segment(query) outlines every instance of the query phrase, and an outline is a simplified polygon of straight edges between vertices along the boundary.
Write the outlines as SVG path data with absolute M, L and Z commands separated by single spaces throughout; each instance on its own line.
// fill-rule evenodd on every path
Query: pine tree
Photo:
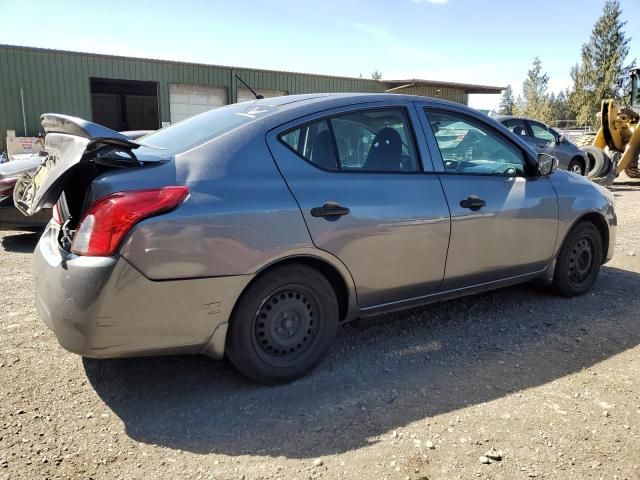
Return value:
M 630 38 L 626 36 L 624 29 L 626 22 L 622 20 L 622 11 L 619 0 L 606 0 L 601 16 L 594 25 L 589 41 L 582 46 L 580 62 L 571 69 L 571 75 L 573 82 L 573 87 L 570 102 L 576 112 L 578 124 L 596 126 L 596 115 L 600 109 L 602 99 L 613 98 L 621 101 L 624 94 L 624 80 L 627 71 L 635 62 L 625 68 L 625 62 L 628 55 Z
M 498 112 L 501 115 L 514 115 L 515 105 L 515 99 L 511 85 L 507 85 L 507 86 L 503 92 L 500 101 Z
M 515 103 L 513 113 L 516 116 L 524 116 L 525 114 L 525 102 L 521 95 L 518 95 L 518 96 Z
M 382 72 L 380 72 L 377 70 L 376 70 L 371 74 L 371 78 L 374 80 L 381 80 L 382 78 Z
M 572 125 L 575 116 L 571 110 L 568 99 L 568 91 L 561 91 L 557 96 L 552 93 L 550 100 L 553 120 L 552 125 L 562 128 L 566 128 Z
M 552 120 L 552 113 L 548 93 L 547 94 L 549 78 L 547 74 L 543 72 L 541 60 L 537 57 L 533 60 L 532 68 L 527 72 L 527 77 L 523 84 L 523 115 L 547 123 Z

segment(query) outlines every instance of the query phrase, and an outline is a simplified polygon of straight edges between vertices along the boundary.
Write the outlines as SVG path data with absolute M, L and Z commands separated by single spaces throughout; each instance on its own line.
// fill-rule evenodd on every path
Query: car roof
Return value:
M 391 103 L 399 103 L 405 101 L 428 101 L 431 103 L 436 103 L 453 106 L 462 106 L 460 104 L 436 98 L 413 95 L 386 93 L 319 93 L 317 94 L 306 94 L 290 95 L 260 99 L 251 101 L 246 103 L 257 106 L 264 105 L 279 107 L 280 110 L 297 109 L 312 109 L 316 107 L 331 108 L 330 104 L 343 105 L 373 102 L 381 102 L 388 101 Z

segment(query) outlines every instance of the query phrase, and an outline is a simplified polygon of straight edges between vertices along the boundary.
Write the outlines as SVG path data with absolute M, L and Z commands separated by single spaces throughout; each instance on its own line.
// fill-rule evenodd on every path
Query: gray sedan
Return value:
M 559 132 L 548 126 L 538 121 L 522 117 L 504 116 L 496 117 L 496 119 L 515 134 L 521 137 L 539 153 L 546 153 L 556 157 L 558 159 L 560 168 L 566 170 L 576 173 L 580 175 L 585 175 L 589 172 L 590 164 L 589 158 L 585 152 L 580 149 Z
M 219 359 L 226 355 L 241 372 L 262 383 L 288 382 L 309 372 L 327 352 L 339 325 L 359 317 L 438 301 L 538 279 L 551 285 L 563 296 L 581 295 L 591 288 L 602 264 L 612 258 L 617 222 L 611 193 L 589 181 L 555 168 L 556 158 L 537 152 L 501 124 L 461 105 L 420 97 L 389 94 L 328 94 L 281 97 L 231 105 L 202 114 L 136 140 L 80 119 L 52 114 L 42 115 L 48 157 L 36 175 L 16 186 L 15 203 L 26 215 L 54 205 L 54 215 L 33 254 L 37 311 L 65 349 L 93 358 L 178 353 L 203 353 Z

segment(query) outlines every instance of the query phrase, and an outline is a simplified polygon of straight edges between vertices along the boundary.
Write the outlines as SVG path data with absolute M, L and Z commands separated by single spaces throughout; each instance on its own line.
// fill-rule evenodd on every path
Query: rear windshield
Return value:
M 240 126 L 247 124 L 256 119 L 266 116 L 275 111 L 278 107 L 259 102 L 234 104 L 215 109 L 189 118 L 140 138 L 136 141 L 148 147 L 141 147 L 135 151 L 136 155 L 143 154 L 159 155 L 158 154 L 173 156 L 187 151 Z

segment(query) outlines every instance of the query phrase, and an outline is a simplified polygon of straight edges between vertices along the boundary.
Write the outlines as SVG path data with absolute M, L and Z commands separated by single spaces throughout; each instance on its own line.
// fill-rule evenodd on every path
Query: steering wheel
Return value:
M 453 160 L 449 159 L 448 160 L 444 160 L 443 164 L 444 162 L 445 171 L 449 171 L 458 172 L 459 169 L 461 165 L 461 162 L 457 160 Z

